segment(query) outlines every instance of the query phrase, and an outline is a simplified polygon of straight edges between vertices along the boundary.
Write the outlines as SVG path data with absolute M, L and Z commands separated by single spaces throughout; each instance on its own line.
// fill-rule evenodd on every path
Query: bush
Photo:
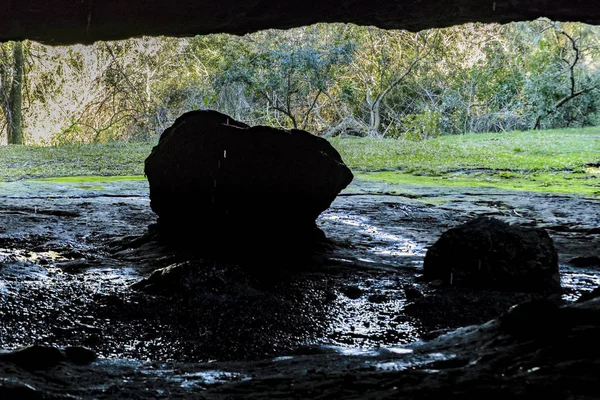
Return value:
M 409 140 L 423 140 L 437 137 L 441 135 L 441 126 L 442 114 L 435 111 L 426 110 L 418 114 L 409 114 L 402 118 L 401 119 L 403 134 L 400 136 Z

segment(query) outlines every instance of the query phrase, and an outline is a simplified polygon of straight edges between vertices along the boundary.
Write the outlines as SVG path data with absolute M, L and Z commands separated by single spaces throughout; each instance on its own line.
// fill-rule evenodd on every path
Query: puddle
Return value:
M 382 279 L 368 279 L 357 281 L 352 286 L 363 292 L 358 298 L 350 298 L 341 293 L 333 302 L 329 316 L 330 320 L 327 336 L 333 344 L 367 349 L 382 346 L 393 346 L 406 344 L 418 339 L 423 332 L 415 321 L 403 317 L 406 300 L 403 288 L 404 284 L 402 279 L 397 280 L 380 278 Z
M 433 362 L 446 361 L 456 358 L 456 354 L 432 353 L 426 353 L 424 354 L 416 354 L 396 360 L 391 361 L 379 362 L 374 361 L 372 362 L 367 362 L 368 365 L 371 365 L 380 371 L 404 371 L 406 370 L 424 366 Z M 434 372 L 436 370 L 429 370 L 430 372 Z
M 179 376 L 170 376 L 169 380 L 177 382 L 182 386 L 180 387 L 191 390 L 204 387 L 211 385 L 221 384 L 233 381 L 246 381 L 251 379 L 249 376 L 235 372 L 229 372 L 217 370 L 210 370 L 208 371 L 201 371 L 190 373 L 185 373 Z
M 273 362 L 276 362 L 285 361 L 291 360 L 295 357 L 291 356 L 280 356 L 272 359 Z
M 329 345 L 330 346 L 322 346 L 326 349 L 329 349 L 334 351 L 339 354 L 345 356 L 357 356 L 372 357 L 377 355 L 380 353 L 374 349 L 370 349 L 350 347 L 346 347 Z
M 396 354 L 409 354 L 413 352 L 413 350 L 412 349 L 397 347 L 388 347 L 390 348 L 385 348 L 385 350 Z
M 54 251 L 47 251 L 35 252 L 23 249 L 0 248 L 0 263 L 21 262 L 42 263 L 68 260 L 61 253 Z
M 102 369 L 112 371 L 122 369 L 127 372 L 132 371 L 136 371 L 145 376 L 147 380 L 158 381 L 162 380 L 170 386 L 175 385 L 187 391 L 193 391 L 206 389 L 206 387 L 233 382 L 249 381 L 251 377 L 243 373 L 218 369 L 194 370 L 194 366 L 189 364 L 185 365 L 165 364 L 153 364 L 136 360 L 117 358 L 101 358 L 93 364 Z M 106 389 L 103 387 L 95 387 L 101 390 Z M 123 379 L 128 380 L 127 375 Z
M 600 272 L 594 269 L 579 267 L 575 268 L 567 265 L 560 265 L 561 286 L 566 290 L 562 297 L 566 301 L 575 301 L 585 292 L 590 292 L 595 288 L 600 286 Z

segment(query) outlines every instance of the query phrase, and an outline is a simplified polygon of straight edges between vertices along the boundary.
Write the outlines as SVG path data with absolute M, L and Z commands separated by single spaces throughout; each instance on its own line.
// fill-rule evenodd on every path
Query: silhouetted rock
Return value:
M 552 240 L 546 231 L 541 229 L 512 226 L 496 219 L 480 217 L 445 232 L 435 244 L 427 251 L 424 263 L 424 278 L 430 280 L 442 280 L 445 284 L 478 288 L 487 288 L 531 292 L 560 291 L 560 283 L 557 254 Z
M 151 208 L 159 217 L 159 231 L 164 238 L 194 241 L 199 238 L 216 243 L 230 243 L 232 248 L 249 242 L 266 244 L 276 239 L 282 242 L 310 239 L 322 236 L 322 232 L 315 226 L 315 221 L 321 212 L 328 208 L 339 192 L 352 181 L 353 175 L 336 150 L 324 139 L 300 130 L 283 130 L 262 126 L 250 127 L 216 111 L 193 111 L 185 114 L 163 133 L 158 144 L 146 160 L 145 170 L 150 186 Z
M 9 362 L 17 365 L 25 369 L 30 369 L 32 370 L 49 368 L 67 360 L 64 352 L 57 348 L 53 347 L 37 345 L 32 345 L 9 352 L 0 353 L 0 362 Z
M 579 299 L 578 298 L 577 302 L 582 302 L 600 297 L 600 287 L 597 287 L 590 292 L 583 293 Z
M 341 289 L 341 290 L 344 295 L 350 299 L 354 300 L 359 298 L 364 294 L 363 290 L 356 286 L 347 286 Z
M 92 43 L 99 40 L 114 40 L 145 35 L 192 36 L 197 34 L 222 33 L 244 34 L 249 32 L 273 28 L 283 29 L 313 24 L 317 22 L 338 22 L 373 25 L 388 29 L 404 29 L 414 31 L 478 21 L 506 23 L 510 21 L 529 20 L 544 16 L 553 20 L 580 21 L 592 24 L 600 24 L 600 7 L 595 1 L 539 0 L 521 0 L 501 1 L 490 3 L 473 0 L 449 1 L 421 0 L 417 3 L 409 1 L 379 1 L 355 0 L 342 2 L 335 0 L 307 0 L 282 3 L 274 0 L 249 1 L 243 0 L 231 0 L 225 3 L 203 0 L 179 0 L 175 3 L 167 0 L 96 1 L 78 2 L 71 0 L 31 0 L 0 3 L 0 41 L 29 39 L 56 44 Z
M 600 268 L 600 257 L 596 256 L 585 256 L 581 257 L 576 257 L 569 260 L 569 264 L 570 264 L 576 267 L 583 267 L 583 268 L 587 267 Z
M 65 347 L 64 351 L 66 358 L 71 362 L 75 364 L 82 365 L 88 364 L 95 361 L 98 358 L 95 352 L 87 348 L 78 346 Z
M 69 347 L 62 349 L 50 346 L 36 345 L 31 345 L 12 351 L 4 352 L 0 352 L 0 362 L 7 362 L 15 364 L 24 369 L 31 370 L 45 369 L 53 367 L 59 363 L 68 361 L 80 365 L 91 363 L 96 359 L 96 355 L 93 351 L 83 347 Z
M 562 335 L 564 331 L 570 329 L 568 322 L 565 317 L 563 309 L 554 302 L 542 299 L 523 302 L 510 308 L 507 312 L 500 317 L 500 328 L 504 331 L 516 337 L 537 339 L 546 338 L 553 338 L 557 335 Z

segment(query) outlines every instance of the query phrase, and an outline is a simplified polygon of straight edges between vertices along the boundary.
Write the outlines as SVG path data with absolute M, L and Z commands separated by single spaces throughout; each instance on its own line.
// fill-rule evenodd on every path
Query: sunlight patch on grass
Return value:
M 548 174 L 516 175 L 510 178 L 503 178 L 489 174 L 468 175 L 464 174 L 452 174 L 441 176 L 418 176 L 397 172 L 381 172 L 359 173 L 355 174 L 358 179 L 382 181 L 393 184 L 404 184 L 424 186 L 438 186 L 461 187 L 467 188 L 472 187 L 486 187 L 510 190 L 568 194 L 579 194 L 592 197 L 600 197 L 600 179 L 588 179 L 582 176 L 565 177 L 558 175 Z
M 600 168 L 596 167 L 589 167 L 585 169 L 585 172 L 589 174 L 596 175 L 600 175 Z

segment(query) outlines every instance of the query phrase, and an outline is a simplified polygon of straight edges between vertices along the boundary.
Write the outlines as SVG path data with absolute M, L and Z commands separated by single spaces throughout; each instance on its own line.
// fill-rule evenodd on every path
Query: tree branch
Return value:
M 550 110 L 545 113 L 538 116 L 533 129 L 540 129 L 542 120 L 554 113 L 569 101 L 593 90 L 599 86 L 597 85 L 576 91 L 575 68 L 580 58 L 580 52 L 575 39 L 563 30 L 558 31 L 558 33 L 566 37 L 570 41 L 572 48 L 575 53 L 575 56 L 572 62 L 569 66 L 569 81 L 570 83 L 569 94 L 564 97 L 556 103 L 554 105 Z

